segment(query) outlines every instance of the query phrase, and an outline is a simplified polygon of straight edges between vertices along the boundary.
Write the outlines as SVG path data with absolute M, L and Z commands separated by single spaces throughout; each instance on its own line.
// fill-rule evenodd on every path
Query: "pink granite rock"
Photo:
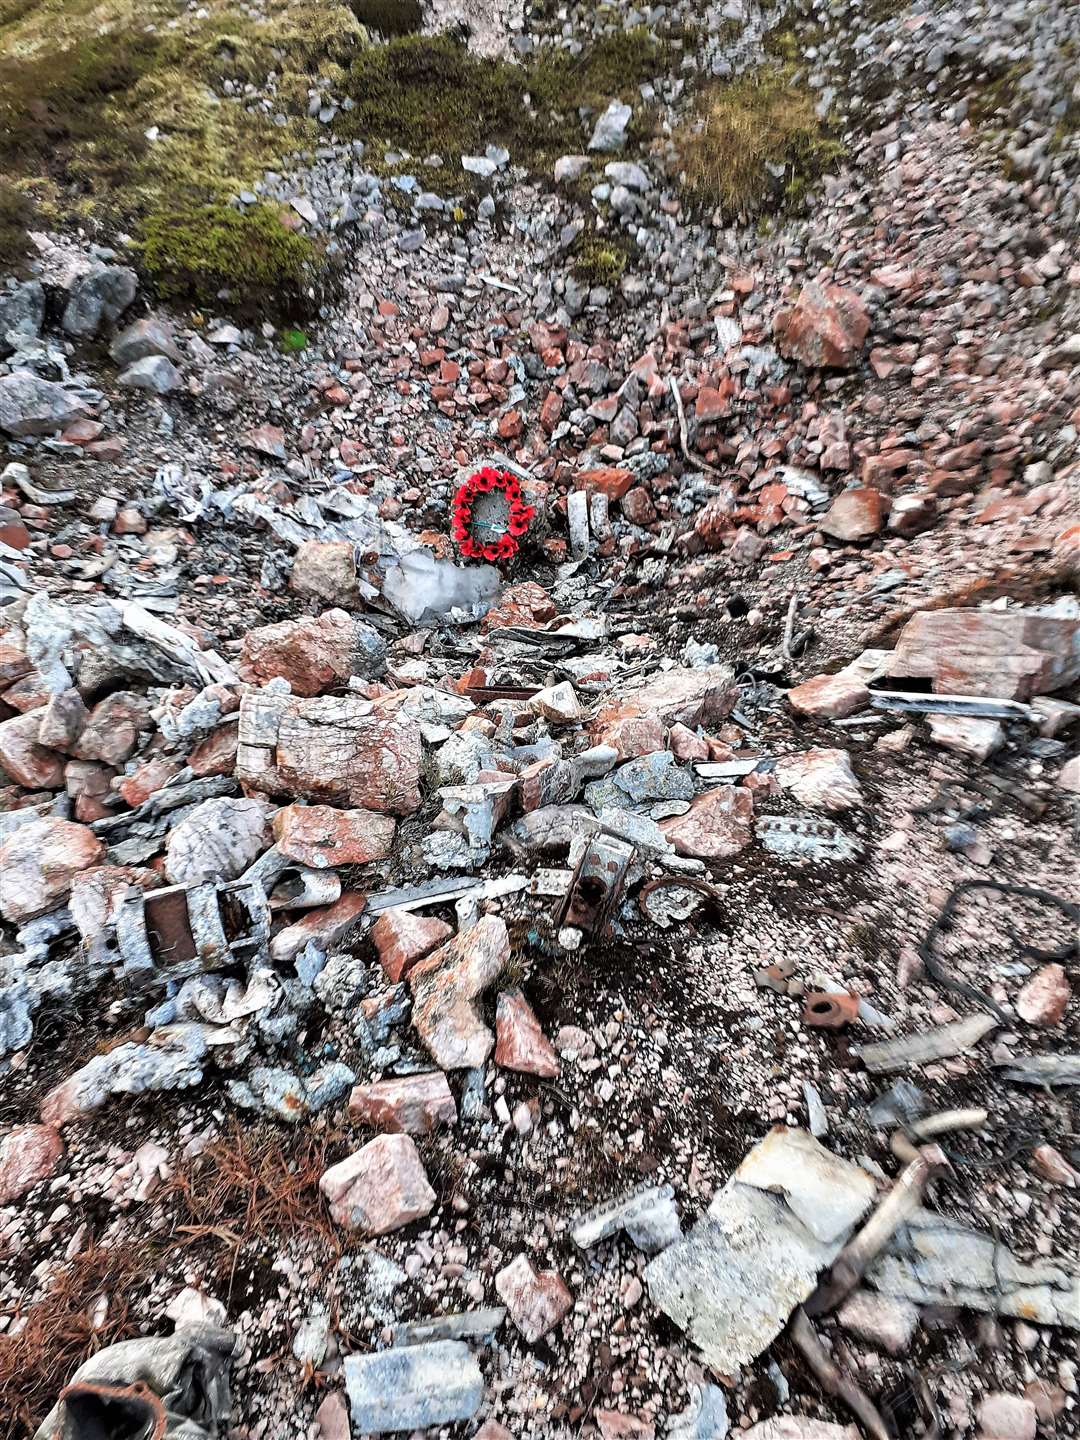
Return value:
M 842 286 L 805 283 L 793 307 L 777 311 L 772 324 L 781 354 L 814 368 L 852 368 L 857 364 L 870 328 L 870 320 L 865 306 L 855 290 Z
M 1017 997 L 1016 1010 L 1021 1019 L 1030 1024 L 1048 1026 L 1057 1024 L 1064 1016 L 1071 994 L 1068 978 L 1064 967 L 1057 963 L 1050 963 L 1043 966 L 1025 982 Z
M 537 1017 L 523 995 L 517 991 L 504 991 L 498 997 L 496 1011 L 496 1038 L 495 1061 L 501 1067 L 552 1079 L 560 1073 L 560 1063 L 554 1048 L 543 1032 Z
M 318 869 L 354 864 L 361 865 L 386 857 L 391 851 L 396 831 L 396 823 L 392 817 L 363 809 L 342 810 L 322 805 L 286 805 L 273 816 L 272 829 L 278 851 L 296 863 Z
M 800 803 L 810 808 L 836 812 L 862 804 L 863 796 L 846 750 L 821 748 L 779 758 L 774 774 L 781 788 L 790 791 Z
M 753 838 L 753 796 L 746 788 L 720 785 L 697 797 L 685 814 L 660 823 L 661 828 L 679 854 L 710 859 L 727 859 L 739 853 L 749 845 Z
M 486 1062 L 495 1042 L 492 1034 L 479 1017 L 475 1001 L 498 978 L 510 957 L 510 943 L 505 923 L 500 917 L 484 916 L 479 922 L 412 967 L 407 979 L 413 993 L 413 1023 L 430 1054 L 442 1069 L 473 1068 Z
M 35 820 L 15 831 L 0 846 L 0 913 L 8 920 L 20 922 L 50 911 L 68 896 L 74 876 L 98 863 L 104 853 L 104 844 L 88 827 L 51 817 Z
M 422 1074 L 379 1081 L 354 1087 L 350 1099 L 349 1108 L 352 1115 L 377 1130 L 390 1133 L 429 1134 L 440 1124 L 453 1125 L 457 1122 L 456 1105 L 445 1076 L 440 1070 Z
M 414 1141 L 404 1133 L 378 1136 L 351 1156 L 328 1169 L 320 1179 L 320 1189 L 330 1203 L 330 1213 L 335 1222 L 346 1228 L 359 1230 L 370 1237 L 388 1234 L 430 1213 L 436 1203 L 436 1195 L 429 1183 Z
M 277 963 L 289 963 L 314 939 L 324 950 L 334 944 L 354 925 L 366 906 L 367 896 L 360 892 L 348 892 L 332 905 L 307 912 L 300 920 L 280 931 L 270 942 L 270 956 Z
M 880 492 L 871 488 L 860 488 L 843 491 L 839 494 L 819 523 L 822 531 L 830 537 L 846 543 L 867 539 L 879 533 L 884 521 L 884 501 Z
M 0 769 L 8 775 L 12 781 L 28 789 L 61 789 L 64 782 L 64 760 L 62 755 L 39 744 L 40 715 L 35 709 L 0 722 Z
M 846 718 L 869 703 L 869 691 L 862 676 L 844 669 L 835 674 L 819 675 L 790 690 L 787 697 L 791 707 L 799 713 L 822 719 Z
M 138 743 L 140 733 L 153 725 L 150 716 L 151 704 L 149 700 L 133 692 L 117 691 L 98 702 L 91 710 L 87 721 L 71 751 L 75 758 L 100 762 L 118 767 L 132 755 Z
M 255 628 L 246 633 L 237 666 L 241 678 L 258 685 L 278 676 L 288 681 L 294 694 L 311 698 L 333 687 L 346 685 L 353 674 L 364 673 L 364 651 L 357 641 L 358 621 L 343 609 L 332 609 L 317 617 L 304 617 Z
M 392 909 L 382 913 L 374 923 L 370 935 L 376 947 L 384 973 L 395 984 L 402 980 L 416 963 L 453 934 L 452 926 L 435 917 L 425 917 L 414 912 Z
M 510 1316 L 527 1343 L 533 1344 L 557 1326 L 573 1306 L 573 1296 L 556 1270 L 536 1272 L 525 1253 L 521 1253 L 495 1276 L 495 1287 Z
M 64 1145 L 58 1131 L 51 1126 L 42 1124 L 29 1124 L 15 1127 L 0 1142 L 0 1206 L 9 1205 L 42 1181 L 53 1174 L 64 1154 Z

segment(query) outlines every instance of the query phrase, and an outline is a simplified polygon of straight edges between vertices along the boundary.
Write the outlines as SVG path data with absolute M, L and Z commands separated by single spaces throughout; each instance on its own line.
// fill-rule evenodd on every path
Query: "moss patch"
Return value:
M 793 82 L 789 68 L 766 65 L 733 81 L 709 87 L 701 97 L 695 114 L 676 132 L 675 141 L 683 165 L 687 192 L 698 203 L 719 207 L 728 215 L 745 217 L 766 210 L 801 204 L 809 187 L 844 154 L 842 143 L 831 137 L 816 113 L 814 92 Z M 784 173 L 775 176 L 769 167 Z
M 386 172 L 385 152 L 405 150 L 419 160 L 438 153 L 443 164 L 421 171 L 426 184 L 445 193 L 464 192 L 477 182 L 460 169 L 460 157 L 493 142 L 507 146 L 514 162 L 548 173 L 556 155 L 583 147 L 594 114 L 617 96 L 635 100 L 634 135 L 650 127 L 636 87 L 659 69 L 661 50 L 644 28 L 613 32 L 577 58 L 551 48 L 523 66 L 476 57 L 454 39 L 400 33 L 385 43 L 369 44 L 368 32 L 410 28 L 416 20 L 416 0 L 265 0 L 257 15 L 240 0 L 208 0 L 196 9 L 171 0 L 0 0 L 0 172 L 17 191 L 31 190 L 43 218 L 54 225 L 73 222 L 107 237 L 124 228 L 142 239 L 145 262 L 169 253 L 163 215 L 189 243 L 209 212 L 220 216 L 230 197 L 328 136 L 307 113 L 312 88 L 355 102 L 334 120 L 334 134 L 368 143 L 367 164 Z M 230 277 L 218 261 L 237 252 L 215 231 L 216 263 L 157 265 L 154 275 L 176 292 L 206 296 L 209 285 L 240 294 L 250 271 L 245 263 Z M 21 210 L 8 203 L 9 251 L 17 247 Z
M 305 288 L 313 280 L 317 256 L 311 241 L 287 229 L 269 206 L 255 206 L 244 214 L 223 205 L 208 205 L 199 210 L 179 212 L 164 210 L 154 212 L 145 223 L 141 247 L 144 268 L 160 294 L 167 299 L 214 307 L 222 290 L 233 290 L 242 281 L 236 298 L 243 307 L 260 307 L 275 313 L 287 313 L 302 306 Z
M 573 267 L 575 275 L 583 282 L 591 286 L 603 286 L 611 290 L 623 274 L 628 260 L 627 244 L 621 237 L 587 231 L 578 240 L 573 256 Z
M 423 172 L 430 185 L 447 189 L 462 189 L 472 182 L 459 167 L 461 155 L 481 153 L 488 142 L 505 145 L 514 162 L 545 170 L 559 154 L 582 147 L 587 133 L 579 109 L 591 113 L 603 109 L 613 98 L 635 96 L 639 83 L 655 72 L 659 50 L 647 33 L 640 29 L 601 39 L 592 50 L 576 58 L 551 49 L 524 66 L 473 56 L 463 44 L 447 36 L 405 36 L 355 54 L 346 85 L 355 107 L 337 118 L 339 133 L 375 143 L 369 159 L 377 168 L 380 149 L 405 150 L 421 159 L 435 153 L 444 159 L 443 168 Z M 638 133 L 645 122 L 639 100 Z
M 366 28 L 388 38 L 419 32 L 423 21 L 423 11 L 419 0 L 350 0 L 350 7 L 357 20 Z
M 1002 122 L 1014 111 L 1021 98 L 1020 83 L 1029 71 L 1030 65 L 1021 62 L 1007 68 L 972 86 L 968 93 L 968 118 L 973 125 L 979 128 L 992 126 L 995 120 Z
M 25 194 L 4 180 L 0 178 L 0 271 L 17 269 L 26 255 L 28 248 L 27 230 L 32 221 L 33 209 Z
M 42 192 L 42 209 L 53 224 L 74 221 L 108 233 L 122 227 L 138 231 L 148 217 L 164 211 L 189 225 L 288 157 L 316 142 L 319 127 L 307 116 L 308 90 L 322 79 L 339 88 L 353 52 L 365 43 L 365 34 L 346 4 L 271 0 L 257 20 L 231 0 L 210 0 L 205 9 L 174 14 L 179 0 L 152 0 L 136 13 L 132 0 L 41 0 L 21 9 L 14 0 L 0 0 L 9 23 L 0 27 L 0 172 Z M 271 104 L 286 121 L 224 94 L 227 80 L 241 93 L 248 84 L 271 93 Z M 230 279 L 230 288 L 240 293 L 248 272 L 243 264 Z

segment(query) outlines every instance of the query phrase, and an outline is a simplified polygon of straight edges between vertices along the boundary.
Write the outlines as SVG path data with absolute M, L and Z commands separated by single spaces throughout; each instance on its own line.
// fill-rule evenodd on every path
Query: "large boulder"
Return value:
M 43 323 L 45 310 L 45 298 L 43 286 L 39 280 L 30 280 L 17 285 L 0 295 L 0 357 L 7 356 L 20 346 L 35 339 L 40 332 Z
M 499 977 L 510 958 L 510 942 L 505 922 L 499 917 L 488 916 L 413 966 L 407 977 L 413 993 L 413 1023 L 433 1059 L 443 1069 L 470 1069 L 485 1063 L 496 1041 L 478 1013 L 477 1000 Z
M 391 814 L 410 814 L 420 806 L 419 786 L 423 747 L 419 724 L 404 712 L 386 714 L 373 711 L 370 703 L 353 697 L 325 697 L 310 699 L 253 692 L 244 695 L 240 710 L 236 777 L 245 787 L 271 795 L 303 796 Z
M 74 876 L 100 862 L 105 846 L 88 827 L 53 817 L 46 817 L 19 827 L 0 846 L 0 914 L 9 921 L 22 922 L 53 909 L 68 897 Z
M 888 669 L 892 678 L 929 678 L 936 693 L 977 695 L 1022 701 L 1067 686 L 1080 677 L 1080 619 L 1021 609 L 956 609 L 924 611 L 911 619 L 901 632 Z
M 81 403 L 61 385 L 41 378 L 28 370 L 18 370 L 0 378 L 0 429 L 17 438 L 50 434 L 59 430 L 84 412 Z
M 333 609 L 317 618 L 309 617 L 258 627 L 245 636 L 237 668 L 242 678 L 257 685 L 278 677 L 287 679 L 294 694 L 309 698 L 335 687 L 345 687 L 352 675 L 373 678 L 385 668 L 385 643 L 372 626 L 355 619 L 343 609 Z
M 71 289 L 61 322 L 65 333 L 78 338 L 90 338 L 96 335 L 104 324 L 113 322 L 132 304 L 137 292 L 137 275 L 129 266 L 107 265 L 91 271 L 79 278 Z

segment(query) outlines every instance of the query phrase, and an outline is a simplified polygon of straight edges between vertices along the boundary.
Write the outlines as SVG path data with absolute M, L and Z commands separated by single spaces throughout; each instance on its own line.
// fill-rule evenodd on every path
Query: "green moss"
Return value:
M 423 21 L 423 11 L 419 0 L 350 0 L 350 7 L 357 20 L 366 28 L 388 38 L 419 32 Z
M 25 194 L 0 177 L 0 273 L 17 269 L 28 250 L 27 230 L 32 220 L 32 207 Z
M 355 108 L 337 118 L 341 133 L 376 144 L 373 160 L 378 164 L 378 147 L 405 150 L 421 158 L 436 152 L 447 162 L 444 171 L 424 172 L 431 184 L 460 189 L 470 183 L 459 167 L 460 155 L 481 152 L 487 143 L 505 144 L 515 162 L 543 169 L 559 154 L 582 145 L 585 131 L 578 109 L 601 110 L 615 97 L 636 95 L 638 83 L 656 72 L 658 49 L 646 32 L 640 29 L 602 38 L 592 50 L 577 58 L 556 50 L 546 51 L 525 67 L 472 55 L 462 43 L 448 36 L 405 36 L 355 54 L 346 83 Z
M 862 9 L 862 15 L 865 21 L 872 23 L 879 23 L 896 18 L 905 12 L 909 7 L 910 0 L 865 0 Z
M 287 229 L 269 206 L 256 206 L 243 213 L 222 205 L 209 205 L 190 210 L 159 210 L 150 215 L 142 228 L 140 246 L 144 270 L 162 298 L 205 306 L 216 306 L 220 290 L 228 290 L 234 304 L 243 309 L 287 314 L 305 306 L 305 292 L 315 274 L 316 254 L 310 240 Z
M 175 210 L 190 213 L 225 200 L 318 139 L 318 125 L 307 116 L 308 90 L 323 80 L 340 92 L 351 57 L 365 42 L 365 32 L 343 0 L 267 0 L 257 20 L 235 0 L 208 0 L 204 9 L 180 11 L 175 0 L 99 0 L 0 0 L 0 172 L 33 189 L 51 223 L 76 222 L 106 231 L 134 227 L 156 211 Z M 271 115 L 221 96 L 225 80 L 265 89 L 272 73 L 275 104 L 287 120 L 277 125 Z
M 359 52 L 351 63 L 347 83 L 355 108 L 342 118 L 342 127 L 354 135 L 424 155 L 435 151 L 454 154 L 473 153 L 489 140 L 502 138 L 512 127 L 523 94 L 519 78 L 508 64 L 472 57 L 464 46 L 447 37 L 406 36 Z
M 561 48 L 542 49 L 528 67 L 529 89 L 536 101 L 558 108 L 585 106 L 593 109 L 604 108 L 613 98 L 636 99 L 639 85 L 655 77 L 662 50 L 646 28 L 640 26 L 600 37 L 591 48 L 576 56 Z
M 294 328 L 287 328 L 281 332 L 280 341 L 280 347 L 284 353 L 300 353 L 308 347 L 309 343 L 308 336 L 301 330 Z
M 585 232 L 578 240 L 573 259 L 573 270 L 581 281 L 591 286 L 604 286 L 610 289 L 616 285 L 624 271 L 628 260 L 628 253 L 625 242 L 619 237 L 599 234 L 595 232 Z
M 291 155 L 314 147 L 324 134 L 307 113 L 310 89 L 319 84 L 355 102 L 334 121 L 337 135 L 368 141 L 368 162 L 378 170 L 387 150 L 406 150 L 419 159 L 437 152 L 445 163 L 423 171 L 425 183 L 446 193 L 461 192 L 476 183 L 460 169 L 460 157 L 493 142 L 507 146 L 514 161 L 547 173 L 556 155 L 582 148 L 593 114 L 617 95 L 635 99 L 635 135 L 649 125 L 636 88 L 657 70 L 662 51 L 644 29 L 616 30 L 578 58 L 551 48 L 524 66 L 477 57 L 451 38 L 398 34 L 386 44 L 368 45 L 365 24 L 383 32 L 415 23 L 417 0 L 263 0 L 257 15 L 240 0 L 206 0 L 197 9 L 173 0 L 0 0 L 0 173 L 19 190 L 31 189 L 41 214 L 55 224 L 74 222 L 102 235 L 147 225 L 152 239 L 162 212 L 192 214 L 223 203 Z M 270 113 L 223 95 L 225 81 L 272 93 Z
M 675 134 L 689 195 L 699 203 L 719 207 L 729 215 L 747 216 L 763 210 L 799 206 L 813 183 L 845 153 L 842 144 L 831 136 L 816 114 L 814 93 L 793 81 L 790 67 L 766 65 L 733 81 L 710 86 L 702 94 L 695 113 Z M 783 168 L 783 179 L 776 179 L 769 168 Z

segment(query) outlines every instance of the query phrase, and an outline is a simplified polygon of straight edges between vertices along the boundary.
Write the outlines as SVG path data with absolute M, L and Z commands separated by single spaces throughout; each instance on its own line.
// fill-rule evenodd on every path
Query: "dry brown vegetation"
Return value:
M 814 93 L 792 81 L 788 66 L 765 65 L 736 79 L 710 87 L 704 92 L 696 114 L 677 132 L 676 141 L 690 194 L 701 203 L 719 207 L 729 216 L 746 217 L 770 206 L 799 203 L 810 185 L 844 153 L 840 143 L 830 138 L 816 112 Z
M 44 1418 L 74 1371 L 95 1351 L 138 1333 L 131 1314 L 130 1289 L 146 1275 L 151 1265 L 146 1249 L 137 1245 L 92 1245 L 55 1273 L 44 1296 L 13 1317 L 9 1333 L 0 1337 L 0 1417 L 6 1424 L 3 1434 L 10 1440 L 24 1440 Z M 93 1324 L 94 1303 L 103 1295 L 107 1300 L 105 1318 L 97 1329 Z
M 174 1176 L 165 1195 L 178 1201 L 173 1236 L 184 1245 L 208 1238 L 217 1238 L 235 1250 L 254 1239 L 299 1232 L 321 1238 L 330 1246 L 338 1242 L 319 1184 L 320 1177 L 332 1162 L 327 1156 L 331 1141 L 327 1135 L 287 1134 L 269 1125 L 244 1126 L 234 1123 L 227 1136 L 213 1143 Z

